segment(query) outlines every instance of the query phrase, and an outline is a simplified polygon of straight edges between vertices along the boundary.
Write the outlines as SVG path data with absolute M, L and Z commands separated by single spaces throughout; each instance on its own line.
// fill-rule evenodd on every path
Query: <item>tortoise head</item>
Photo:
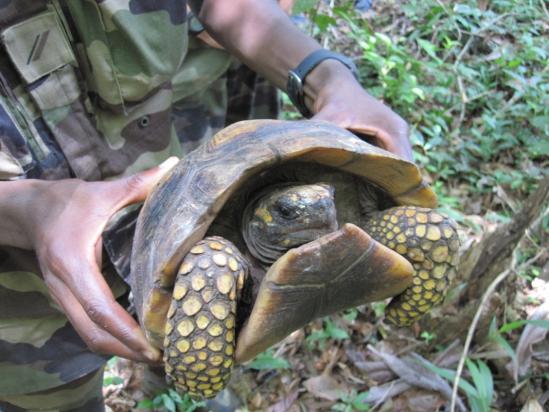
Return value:
M 244 238 L 251 254 L 261 262 L 269 265 L 273 263 L 289 249 L 305 244 L 338 229 L 336 210 L 333 187 L 325 184 L 308 184 L 268 188 L 259 193 L 247 206 L 244 212 L 242 230 Z

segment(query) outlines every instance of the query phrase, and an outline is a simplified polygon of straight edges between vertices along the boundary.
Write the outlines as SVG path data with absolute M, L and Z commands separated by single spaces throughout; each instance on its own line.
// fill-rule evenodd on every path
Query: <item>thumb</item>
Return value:
M 166 160 L 158 166 L 121 179 L 112 183 L 117 185 L 122 197 L 118 206 L 123 207 L 133 203 L 144 201 L 151 190 L 156 186 L 163 176 L 167 173 L 178 163 L 179 159 L 173 156 Z

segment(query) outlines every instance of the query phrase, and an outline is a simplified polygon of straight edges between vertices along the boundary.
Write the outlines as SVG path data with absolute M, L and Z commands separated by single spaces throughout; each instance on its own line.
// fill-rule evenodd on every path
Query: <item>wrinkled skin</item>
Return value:
M 250 202 L 244 213 L 243 233 L 250 253 L 264 264 L 270 265 L 291 248 L 307 243 L 338 229 L 337 215 L 334 197 L 334 190 L 331 186 L 320 184 L 312 184 L 310 185 L 295 185 L 274 189 L 268 189 L 267 193 L 261 193 L 255 201 Z

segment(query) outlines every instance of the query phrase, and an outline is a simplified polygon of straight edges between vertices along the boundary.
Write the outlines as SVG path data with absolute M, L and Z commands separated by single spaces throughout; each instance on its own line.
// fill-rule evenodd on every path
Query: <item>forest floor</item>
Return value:
M 298 22 L 325 46 L 354 57 L 361 74 L 361 82 L 370 92 L 390 105 L 410 123 L 415 158 L 439 196 L 441 209 L 459 222 L 462 259 L 444 304 L 410 328 L 396 329 L 383 320 L 384 301 L 318 320 L 297 331 L 250 363 L 235 368 L 230 385 L 231 396 L 226 410 L 257 411 L 451 411 L 450 404 L 455 403 L 456 410 L 541 412 L 549 409 L 549 253 L 547 236 L 549 232 L 547 160 L 549 152 L 548 45 L 548 13 L 543 1 L 516 2 L 511 0 L 450 2 L 445 0 L 376 1 L 372 10 L 360 11 L 343 1 L 322 2 L 303 0 L 296 2 L 295 13 L 304 17 Z M 148 398 L 141 391 L 143 367 L 121 359 L 110 360 L 103 389 L 109 406 L 115 412 L 138 410 L 191 411 L 204 406 L 172 391 Z M 457 369 L 461 376 L 458 394 L 452 392 Z M 296 118 L 290 107 L 284 116 Z

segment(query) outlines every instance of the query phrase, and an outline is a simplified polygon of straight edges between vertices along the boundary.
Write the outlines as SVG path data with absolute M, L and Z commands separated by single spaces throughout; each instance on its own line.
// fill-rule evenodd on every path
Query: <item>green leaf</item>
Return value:
M 121 377 L 117 376 L 108 376 L 103 379 L 103 384 L 104 386 L 113 385 L 119 385 L 124 383 L 124 381 Z
M 547 329 L 549 329 L 549 320 L 544 320 L 540 319 L 538 320 L 520 320 L 504 324 L 499 330 L 500 333 L 505 333 L 513 330 L 518 329 L 527 324 Z
M 335 339 L 348 339 L 349 337 L 348 333 L 343 329 L 340 328 L 336 326 L 334 322 L 329 319 L 328 318 L 325 322 L 325 328 L 326 332 L 330 338 Z
M 490 325 L 488 339 L 493 342 L 499 346 L 508 354 L 511 359 L 515 359 L 516 355 L 514 350 L 506 339 L 502 336 L 497 327 L 495 315 Z
M 364 391 L 366 392 L 359 393 L 355 398 L 353 401 L 352 406 L 357 410 L 362 412 L 366 412 L 370 410 L 370 405 L 364 402 L 368 395 L 368 391 Z
M 174 400 L 174 402 L 178 404 L 183 402 L 183 401 L 179 393 L 176 391 L 172 389 L 169 389 L 168 392 L 169 397 Z
M 420 362 L 428 369 L 436 373 L 440 376 L 446 379 L 451 382 L 453 382 L 456 376 L 456 372 L 452 370 L 441 368 L 425 360 Z M 459 387 L 469 396 L 476 396 L 477 392 L 475 388 L 465 379 L 461 376 L 459 383 Z
M 170 412 L 176 412 L 176 405 L 173 399 L 167 394 L 162 394 L 161 397 L 162 401 L 162 405 Z
M 432 43 L 429 41 L 422 39 L 417 39 L 417 41 L 419 45 L 429 56 L 433 58 L 436 62 L 441 63 L 441 60 L 437 57 L 436 52 L 436 46 Z
M 483 378 L 483 379 L 487 404 L 488 409 L 491 404 L 493 399 L 494 389 L 493 377 L 491 372 L 486 363 L 479 359 L 479 371 Z
M 491 371 L 488 368 L 485 363 L 480 360 L 478 361 L 478 365 L 473 361 L 469 359 L 466 359 L 467 368 L 469 369 L 472 379 L 477 391 L 478 406 L 479 406 L 481 410 L 488 412 L 492 400 L 493 390 L 493 383 Z
M 278 358 L 273 356 L 272 350 L 269 350 L 258 355 L 248 366 L 248 368 L 258 370 L 286 369 L 289 369 L 291 366 L 287 360 L 282 358 Z
M 107 367 L 111 369 L 115 366 L 118 360 L 118 357 L 114 356 L 110 358 L 107 363 Z
M 328 27 L 331 26 L 336 25 L 337 21 L 332 17 L 324 14 L 319 14 L 314 17 L 314 22 L 317 26 L 321 32 L 325 32 Z
M 145 400 L 141 400 L 137 405 L 137 409 L 153 409 L 154 405 L 153 406 L 153 401 L 149 399 L 143 399 Z
M 544 156 L 548 156 L 549 154 L 549 140 L 545 139 L 541 139 L 536 141 L 532 144 L 528 146 L 528 151 L 534 156 L 539 157 Z
M 293 7 L 292 12 L 292 13 L 297 15 L 299 14 L 308 12 L 316 8 L 316 5 L 319 0 L 296 0 Z
M 535 116 L 531 118 L 528 119 L 531 125 L 541 131 L 545 131 L 549 126 L 549 116 L 545 115 L 543 116 Z
M 352 322 L 357 319 L 358 313 L 358 312 L 356 308 L 352 308 L 345 311 L 345 313 L 341 316 L 348 322 Z

